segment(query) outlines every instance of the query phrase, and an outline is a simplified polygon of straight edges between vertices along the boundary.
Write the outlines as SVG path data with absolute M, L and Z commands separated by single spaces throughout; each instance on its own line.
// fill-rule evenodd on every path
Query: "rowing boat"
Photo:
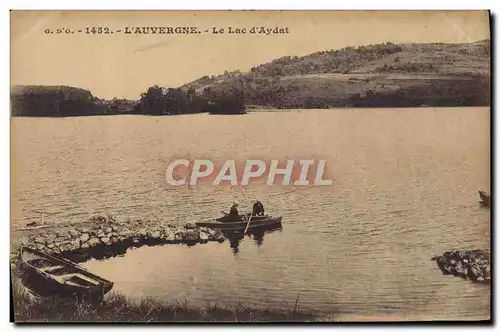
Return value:
M 213 229 L 219 229 L 223 231 L 244 231 L 247 227 L 247 223 L 248 225 L 248 233 L 255 230 L 266 229 L 274 229 L 281 228 L 282 217 L 274 217 L 266 215 L 264 216 L 253 216 L 249 224 L 248 224 L 248 219 L 244 218 L 241 222 L 226 222 L 222 221 L 224 217 L 215 219 L 215 221 L 209 222 L 197 222 L 195 226 L 201 227 L 205 227 Z
M 18 265 L 22 280 L 24 285 L 41 297 L 51 297 L 53 296 L 75 298 L 79 299 L 99 302 L 103 300 L 104 295 L 112 289 L 114 283 L 96 275 L 74 263 L 66 259 L 56 257 L 28 247 L 22 247 L 19 252 L 19 256 Z
M 489 206 L 490 204 L 490 197 L 487 193 L 483 191 L 479 191 L 480 198 L 482 199 L 482 203 L 485 205 Z

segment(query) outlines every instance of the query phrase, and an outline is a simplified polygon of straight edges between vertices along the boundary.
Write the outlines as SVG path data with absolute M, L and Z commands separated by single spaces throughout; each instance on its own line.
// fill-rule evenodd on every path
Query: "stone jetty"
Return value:
M 436 261 L 437 265 L 444 275 L 452 275 L 477 282 L 488 284 L 490 284 L 491 273 L 490 266 L 490 252 L 485 250 L 459 251 L 449 251 L 440 256 L 433 257 L 432 260 Z
M 99 259 L 122 255 L 130 248 L 146 245 L 154 245 L 177 244 L 195 245 L 199 243 L 206 243 L 210 241 L 223 242 L 227 239 L 221 231 L 205 228 L 198 228 L 194 223 L 188 223 L 184 225 L 173 225 L 164 223 L 160 221 L 149 221 L 139 220 L 123 222 L 119 222 L 110 217 L 98 216 L 92 218 L 87 222 L 76 225 L 57 225 L 36 231 L 32 234 L 22 237 L 15 242 L 11 250 L 11 262 L 16 263 L 18 250 L 21 245 L 30 247 L 52 255 L 69 259 L 78 263 L 93 258 Z

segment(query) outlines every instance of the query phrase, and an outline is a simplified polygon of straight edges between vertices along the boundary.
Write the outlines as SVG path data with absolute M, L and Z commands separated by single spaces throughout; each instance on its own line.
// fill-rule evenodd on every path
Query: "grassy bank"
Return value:
M 249 308 L 241 304 L 236 304 L 230 307 L 221 306 L 216 304 L 207 304 L 202 307 L 191 307 L 187 302 L 170 304 L 160 302 L 151 298 L 145 298 L 139 303 L 134 303 L 121 294 L 114 293 L 107 296 L 102 304 L 98 305 L 63 301 L 56 298 L 35 301 L 17 280 L 13 282 L 12 293 L 16 323 L 43 322 L 166 322 L 279 322 L 293 321 L 297 322 L 316 321 L 322 321 L 326 320 L 313 313 L 309 313 L 298 310 L 296 304 L 292 302 L 290 310 L 262 309 Z

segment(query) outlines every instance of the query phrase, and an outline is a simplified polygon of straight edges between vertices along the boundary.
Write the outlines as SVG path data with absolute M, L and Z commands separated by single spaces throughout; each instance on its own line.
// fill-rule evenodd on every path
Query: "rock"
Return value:
M 66 243 L 64 244 L 60 247 L 60 248 L 62 252 L 65 252 L 72 251 L 72 247 L 73 248 L 71 243 Z
M 455 266 L 455 270 L 458 275 L 465 277 L 467 274 L 467 269 L 461 262 L 457 262 L 457 264 Z
M 42 236 L 38 236 L 34 238 L 34 243 L 41 244 L 45 244 L 46 242 L 46 238 Z
M 134 244 L 138 244 L 140 242 L 139 239 L 135 238 L 133 238 L 133 242 Z
M 73 238 L 81 236 L 80 235 L 80 233 L 75 229 L 73 228 L 69 230 L 69 233 Z
M 44 251 L 44 250 L 46 247 L 45 245 L 41 244 L 37 244 L 36 247 L 37 250 Z
M 174 241 L 179 242 L 177 241 L 182 241 L 184 236 L 184 233 L 179 231 L 175 233 L 174 236 Z
M 103 230 L 101 228 L 99 231 L 98 229 L 97 236 L 99 238 L 101 238 L 106 236 Z
M 195 229 L 196 227 L 197 226 L 193 223 L 189 222 L 185 224 L 184 227 L 184 228 L 189 229 Z
M 214 236 L 216 241 L 219 242 L 224 242 L 226 238 L 225 237 L 221 230 L 216 230 Z
M 81 246 L 82 249 L 88 249 L 90 247 L 88 243 L 82 243 Z
M 55 247 L 54 243 L 49 243 L 48 245 L 47 243 L 47 248 L 52 249 Z
M 127 229 L 124 229 L 118 232 L 118 234 L 119 236 L 128 237 L 133 233 L 131 231 Z
M 471 280 L 475 282 L 480 281 L 486 281 L 488 274 L 485 269 L 489 268 L 489 260 L 482 260 L 483 256 L 489 257 L 488 253 L 477 251 L 457 251 L 453 252 L 446 252 L 441 256 L 436 259 L 438 266 L 444 274 L 449 274 Z
M 27 246 L 29 243 L 29 238 L 25 237 L 24 237 L 20 240 L 20 244 L 24 246 Z
M 216 239 L 216 231 L 213 229 L 207 229 L 208 239 L 210 241 L 215 241 Z
M 113 232 L 118 232 L 119 229 L 117 225 L 112 225 L 111 227 Z
M 60 241 L 56 241 L 55 240 L 54 245 L 56 248 L 61 248 L 64 244 L 64 242 Z
M 65 238 L 69 236 L 70 234 L 65 230 L 61 230 L 57 231 L 57 237 L 61 238 Z
M 81 233 L 80 239 L 81 243 L 83 243 L 87 242 L 90 238 L 90 237 L 88 233 L 83 233 L 82 235 Z
M 105 236 L 104 236 L 100 238 L 100 240 L 103 244 L 107 244 L 110 243 L 110 238 Z
M 204 232 L 200 232 L 199 234 L 199 238 L 201 243 L 205 243 L 208 242 L 209 238 L 209 237 L 208 233 Z
M 100 244 L 101 243 L 98 238 L 94 237 L 92 237 L 86 242 L 88 243 L 90 247 L 94 247 Z
M 118 236 L 111 236 L 110 239 L 111 243 L 114 243 L 112 244 L 119 242 L 119 240 Z
M 183 241 L 191 242 L 200 240 L 199 239 L 199 232 L 195 229 L 187 229 L 185 233 L 183 235 Z
M 152 238 L 156 240 L 160 240 L 162 238 L 161 233 L 160 231 L 153 231 L 151 235 L 151 239 Z
M 80 249 L 81 245 L 80 239 L 78 238 L 72 241 L 72 249 L 70 250 L 76 250 Z
M 106 222 L 106 217 L 99 215 L 95 216 L 94 216 L 89 220 L 94 221 L 100 223 Z
M 112 233 L 113 229 L 111 227 L 107 227 L 109 228 L 106 228 L 105 232 L 108 234 Z
M 46 238 L 46 242 L 47 246 L 49 244 L 53 244 L 57 238 L 52 235 L 50 235 Z
M 168 242 L 172 242 L 175 241 L 175 233 L 171 231 L 168 229 L 167 228 L 164 232 L 163 237 L 164 240 Z
M 148 233 L 146 229 L 143 228 L 139 230 L 137 234 L 142 237 L 146 237 Z
M 481 277 L 481 272 L 479 268 L 475 266 L 470 266 L 467 270 L 467 278 L 468 276 L 471 280 L 475 281 L 477 280 L 480 275 Z

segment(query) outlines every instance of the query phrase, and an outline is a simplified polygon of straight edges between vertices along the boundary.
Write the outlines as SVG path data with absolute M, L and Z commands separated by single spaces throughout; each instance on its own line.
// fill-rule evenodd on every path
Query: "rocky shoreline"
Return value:
M 55 256 L 66 258 L 78 263 L 84 262 L 92 258 L 100 259 L 122 255 L 130 248 L 148 245 L 180 244 L 193 245 L 200 243 L 215 242 L 224 242 L 227 237 L 219 230 L 197 227 L 192 222 L 184 225 L 177 225 L 165 224 L 160 221 L 149 221 L 139 220 L 123 222 L 119 222 L 111 217 L 96 216 L 84 224 L 60 226 L 59 225 L 39 230 L 33 234 L 22 237 L 14 243 L 11 252 L 11 264 L 17 263 L 19 246 L 27 246 Z
M 146 245 L 153 246 L 171 244 L 182 244 L 190 246 L 202 243 L 227 241 L 226 235 L 221 231 L 197 226 L 191 222 L 184 225 L 173 225 L 157 220 L 137 220 L 122 222 L 116 220 L 112 217 L 96 216 L 85 222 L 71 225 L 61 225 L 55 224 L 43 229 L 34 229 L 28 234 L 15 237 L 11 244 L 11 267 L 15 268 L 18 257 L 18 249 L 22 246 L 27 246 L 58 257 L 69 259 L 77 263 L 81 263 L 91 259 L 103 259 L 123 255 L 131 248 L 136 248 Z M 454 251 L 448 251 L 441 255 L 432 258 L 444 275 L 452 275 L 479 283 L 490 284 L 491 277 L 490 254 L 488 250 Z
M 450 251 L 446 252 L 442 255 L 433 257 L 432 260 L 436 261 L 437 265 L 444 275 L 453 275 L 468 280 L 479 283 L 490 284 L 491 280 L 490 253 L 486 250 L 476 250 L 468 251 L 459 250 L 455 251 Z

